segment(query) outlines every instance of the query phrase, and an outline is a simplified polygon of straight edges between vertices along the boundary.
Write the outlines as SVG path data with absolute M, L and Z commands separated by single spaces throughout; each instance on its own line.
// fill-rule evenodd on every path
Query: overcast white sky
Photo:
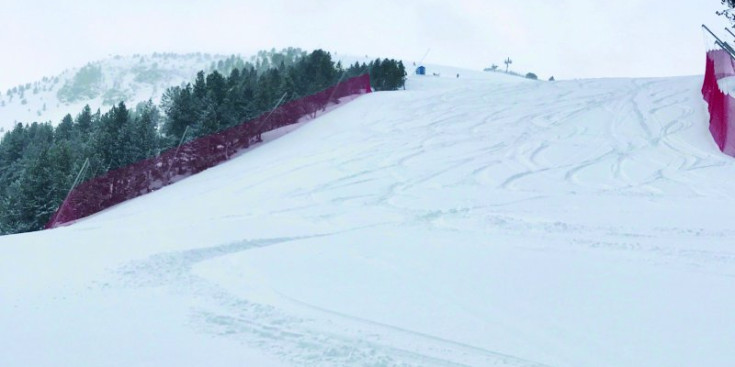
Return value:
M 514 60 L 513 68 L 522 72 L 532 71 L 544 78 L 553 75 L 558 78 L 689 75 L 703 73 L 704 47 L 700 24 L 706 23 L 721 31 L 727 23 L 713 13 L 720 7 L 719 0 L 630 0 L 608 1 L 572 0 L 366 0 L 271 0 L 261 1 L 237 0 L 131 0 L 119 1 L 89 0 L 9 0 L 2 2 L 0 14 L 0 92 L 23 82 L 29 82 L 114 54 L 173 52 L 250 53 L 264 48 L 293 46 L 308 49 L 321 48 L 342 53 L 419 60 L 430 49 L 426 62 L 480 69 L 510 57 Z

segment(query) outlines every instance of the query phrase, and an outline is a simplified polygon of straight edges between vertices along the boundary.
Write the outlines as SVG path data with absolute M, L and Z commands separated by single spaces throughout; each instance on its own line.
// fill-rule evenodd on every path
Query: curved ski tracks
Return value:
M 359 366 L 370 365 L 390 367 L 434 366 L 442 367 L 497 366 L 537 367 L 551 367 L 544 364 L 497 352 L 343 314 L 304 303 L 284 295 L 280 295 L 285 300 L 310 312 L 310 317 L 296 316 L 272 306 L 260 304 L 236 296 L 212 282 L 197 275 L 192 269 L 201 262 L 257 248 L 310 238 L 328 237 L 327 235 L 245 241 L 220 246 L 154 255 L 145 260 L 133 262 L 117 270 L 115 279 L 105 283 L 105 287 L 118 286 L 129 288 L 156 287 L 165 292 L 182 292 L 210 302 L 210 307 L 202 306 L 191 311 L 192 326 L 203 332 L 223 337 L 236 338 L 249 345 L 266 351 L 290 363 L 307 366 Z
M 484 94 L 462 89 L 425 92 L 425 102 L 391 106 L 402 113 L 395 120 L 361 127 L 367 132 L 364 146 L 343 157 L 325 157 L 302 168 L 329 165 L 344 173 L 337 178 L 292 194 L 300 204 L 271 213 L 303 213 L 328 203 L 374 206 L 402 214 L 409 224 L 449 230 L 462 229 L 451 224 L 471 220 L 497 224 L 493 233 L 525 233 L 530 228 L 540 228 L 545 235 L 568 234 L 572 225 L 561 222 L 539 223 L 493 213 L 494 208 L 565 194 L 588 193 L 607 195 L 629 192 L 652 197 L 671 187 L 684 188 L 681 195 L 691 197 L 724 194 L 720 192 L 701 192 L 689 184 L 691 174 L 708 167 L 732 164 L 712 151 L 692 144 L 681 134 L 701 128 L 696 108 L 697 89 L 671 89 L 668 80 L 641 80 L 589 81 L 502 85 L 483 88 Z M 540 367 L 548 365 L 495 351 L 368 320 L 315 306 L 281 294 L 281 300 L 311 316 L 306 318 L 278 308 L 238 297 L 192 271 L 197 263 L 264 246 L 276 245 L 304 238 L 277 238 L 249 241 L 175 253 L 160 254 L 122 268 L 117 274 L 117 281 L 127 287 L 155 286 L 174 292 L 192 292 L 211 304 L 192 311 L 192 325 L 204 332 L 240 340 L 300 366 L 511 366 Z M 629 233 L 621 228 L 576 226 L 570 245 L 639 253 L 645 259 L 735 263 L 733 253 L 683 248 L 666 249 L 625 239 L 681 231 L 682 236 L 721 236 L 726 234 L 686 229 L 667 228 Z M 452 208 L 419 208 L 404 199 L 410 194 L 460 185 L 491 189 L 498 193 L 523 193 L 514 199 L 493 200 Z M 382 191 L 353 195 L 334 193 L 335 189 L 378 183 L 383 185 Z M 380 165 L 369 159 L 375 151 L 387 154 Z M 389 155 L 397 143 L 404 147 L 400 156 Z M 472 146 L 458 154 L 452 149 L 456 145 Z M 499 135 L 514 136 L 513 141 L 498 141 Z M 438 170 L 426 165 L 441 160 Z

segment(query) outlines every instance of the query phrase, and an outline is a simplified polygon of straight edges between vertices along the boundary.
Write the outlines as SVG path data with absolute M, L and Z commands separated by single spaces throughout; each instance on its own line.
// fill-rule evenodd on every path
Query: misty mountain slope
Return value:
M 16 122 L 26 123 L 51 121 L 55 126 L 67 113 L 75 117 L 87 103 L 95 112 L 99 107 L 103 112 L 123 100 L 132 108 L 138 103 L 151 99 L 157 104 L 166 88 L 193 81 L 198 71 L 210 69 L 212 65 L 229 58 L 227 56 L 202 53 L 185 54 L 155 53 L 155 54 L 127 56 L 114 56 L 72 69 L 68 69 L 56 76 L 45 77 L 40 80 L 0 90 L 0 129 L 10 130 Z
M 58 124 L 67 113 L 75 117 L 87 103 L 94 113 L 99 108 L 103 113 L 122 100 L 130 108 L 134 108 L 139 103 L 151 100 L 156 104 L 160 104 L 161 98 L 167 88 L 194 81 L 197 72 L 201 70 L 208 72 L 216 69 L 227 76 L 232 67 L 243 61 L 249 62 L 254 65 L 274 52 L 289 53 L 302 51 L 299 49 L 290 48 L 279 51 L 261 51 L 251 56 L 198 53 L 180 54 L 168 53 L 139 54 L 123 56 L 117 55 L 65 70 L 56 76 L 46 76 L 39 80 L 14 86 L 0 86 L 0 133 L 11 130 L 16 123 L 50 122 L 54 125 Z M 357 62 L 368 63 L 376 59 L 368 55 L 360 56 L 346 55 L 331 52 L 334 62 L 340 61 L 345 68 Z M 455 68 L 443 68 L 449 73 L 455 73 L 463 70 Z M 405 65 L 410 65 L 410 61 L 404 60 Z M 415 65 L 407 68 L 415 69 Z
M 735 359 L 731 346 L 735 336 L 735 256 L 731 215 L 735 200 L 735 162 L 718 151 L 707 130 L 705 106 L 699 92 L 700 77 L 536 82 L 497 74 L 437 69 L 446 77 L 411 77 L 406 91 L 368 94 L 236 159 L 151 194 L 132 200 L 63 229 L 0 237 L 0 342 L 9 346 L 0 356 L 2 366 L 102 365 L 141 366 L 147 365 L 392 366 L 653 366 L 689 365 L 730 366 Z

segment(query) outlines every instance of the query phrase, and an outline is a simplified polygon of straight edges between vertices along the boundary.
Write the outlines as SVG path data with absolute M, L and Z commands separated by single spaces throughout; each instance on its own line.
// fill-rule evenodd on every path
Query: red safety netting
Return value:
M 321 92 L 286 103 L 263 115 L 217 133 L 184 143 L 180 147 L 169 150 L 154 158 L 147 159 L 113 171 L 108 172 L 101 176 L 82 183 L 72 190 L 45 228 L 53 228 L 79 219 L 101 211 L 115 205 L 158 189 L 214 166 L 229 159 L 239 151 L 260 140 L 260 136 L 265 132 L 298 122 L 301 117 L 315 114 L 343 97 L 371 92 L 369 75 L 365 74 L 337 84 Z
M 702 89 L 702 93 L 705 100 L 708 104 L 708 108 L 710 117 L 710 124 L 709 129 L 715 141 L 722 152 L 731 156 L 735 156 L 735 130 L 732 125 L 735 123 L 735 99 L 727 93 L 722 90 L 720 84 L 726 85 L 735 80 L 735 66 L 731 57 L 725 50 L 712 50 L 707 52 L 706 70 Z

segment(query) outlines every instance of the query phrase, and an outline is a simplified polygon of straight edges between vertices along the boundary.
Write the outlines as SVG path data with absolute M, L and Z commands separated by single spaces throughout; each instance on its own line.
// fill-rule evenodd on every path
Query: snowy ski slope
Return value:
M 591 366 L 732 366 L 735 362 L 735 223 L 735 162 L 718 151 L 707 130 L 705 106 L 699 92 L 701 76 L 657 79 L 609 79 L 539 82 L 493 73 L 476 73 L 436 67 L 443 77 L 411 77 L 406 91 L 368 94 L 236 159 L 154 193 L 126 203 L 65 228 L 0 238 L 0 366 Z

